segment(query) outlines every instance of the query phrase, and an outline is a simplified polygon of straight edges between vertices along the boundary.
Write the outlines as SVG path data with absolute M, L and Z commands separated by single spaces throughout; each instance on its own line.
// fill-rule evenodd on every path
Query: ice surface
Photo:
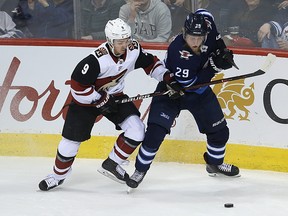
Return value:
M 288 173 L 266 172 L 268 171 L 241 170 L 241 178 L 209 177 L 206 172 L 204 165 L 169 163 L 154 163 L 140 186 L 130 194 L 126 193 L 127 189 L 125 185 L 117 183 L 98 173 L 97 169 L 101 164 L 102 160 L 94 159 L 75 159 L 72 173 L 61 186 L 45 193 L 38 189 L 38 184 L 46 175 L 51 173 L 54 159 L 50 158 L 0 157 L 0 215 L 7 216 L 128 216 L 222 216 L 254 216 L 258 215 L 267 216 L 288 216 Z M 131 174 L 134 168 L 134 161 L 124 168 Z M 235 208 L 224 208 L 224 203 L 233 203 Z

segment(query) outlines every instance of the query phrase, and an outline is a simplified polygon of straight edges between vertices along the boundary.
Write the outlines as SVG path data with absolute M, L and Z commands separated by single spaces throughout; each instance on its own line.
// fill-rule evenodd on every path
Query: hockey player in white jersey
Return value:
M 67 176 L 71 171 L 72 164 L 77 154 L 81 142 L 89 139 L 91 135 L 91 131 L 98 115 L 103 115 L 109 120 L 115 124 L 116 128 L 123 131 L 118 137 L 109 156 L 102 164 L 102 174 L 112 177 L 124 184 L 130 177 L 121 166 L 143 140 L 145 127 L 139 116 L 141 115 L 138 110 L 132 102 L 118 104 L 114 101 L 129 97 L 123 93 L 124 85 L 124 80 L 128 73 L 133 72 L 140 72 L 135 68 L 143 68 L 146 74 L 149 75 L 159 81 L 165 81 L 173 90 L 180 91 L 180 86 L 176 83 L 174 78 L 157 57 L 144 51 L 139 43 L 131 38 L 131 28 L 122 20 L 118 18 L 117 19 L 108 21 L 105 28 L 105 32 L 107 41 L 99 46 L 94 52 L 90 54 L 78 63 L 73 72 L 71 78 L 71 93 L 73 97 L 73 101 L 69 106 L 62 133 L 62 139 L 59 143 L 52 173 L 39 183 L 40 190 L 47 191 L 62 184 Z

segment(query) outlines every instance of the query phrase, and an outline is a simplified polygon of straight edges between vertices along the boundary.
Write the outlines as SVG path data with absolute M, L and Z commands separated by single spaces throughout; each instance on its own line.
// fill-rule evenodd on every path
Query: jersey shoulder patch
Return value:
M 101 58 L 100 57 L 108 54 L 108 53 L 107 49 L 103 47 L 99 47 L 99 48 L 95 50 L 95 56 L 96 54 L 97 58 Z
M 137 41 L 133 40 L 128 46 L 128 49 L 131 51 L 135 49 L 138 50 L 139 49 L 139 45 Z

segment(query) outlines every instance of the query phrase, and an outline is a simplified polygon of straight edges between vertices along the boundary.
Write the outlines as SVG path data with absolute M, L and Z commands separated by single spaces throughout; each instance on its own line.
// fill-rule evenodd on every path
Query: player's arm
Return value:
M 100 72 L 100 66 L 98 60 L 93 55 L 89 55 L 77 64 L 72 74 L 71 79 L 71 93 L 73 97 L 73 101 L 78 104 L 82 106 L 90 106 L 92 105 L 99 109 L 99 110 L 103 115 L 117 111 L 117 105 L 114 98 L 105 91 L 101 91 L 97 92 L 94 85 Z
M 211 37 L 215 38 L 216 43 L 215 46 L 215 50 L 211 55 L 210 61 L 211 63 L 212 68 L 217 72 L 231 68 L 233 66 L 238 69 L 238 68 L 234 61 L 234 56 L 232 50 L 229 50 L 221 37 L 221 36 L 217 29 L 216 24 L 215 24 L 213 15 L 207 10 L 205 9 L 198 9 L 195 13 L 203 14 L 208 25 L 209 32 L 209 36 L 207 37 Z
M 176 80 L 173 73 L 172 73 L 165 67 L 163 62 L 158 59 L 159 58 L 149 53 L 145 52 L 145 50 L 141 48 L 140 44 L 140 53 L 135 65 L 135 68 L 139 68 L 139 67 L 143 68 L 147 75 L 149 75 L 159 81 L 163 81 L 166 83 L 167 87 L 170 91 L 169 96 L 170 98 L 175 99 L 183 95 L 183 88 Z
M 99 64 L 97 60 L 93 55 L 89 55 L 78 63 L 75 68 L 71 76 L 71 93 L 73 97 L 74 102 L 75 102 L 80 105 L 87 105 L 92 103 L 100 98 L 101 96 L 96 90 L 95 92 L 94 84 L 96 80 L 100 70 L 100 68 Z
M 235 64 L 234 59 L 233 51 L 227 48 L 226 44 L 225 43 L 220 34 L 216 31 L 216 38 L 215 36 L 216 42 L 216 51 L 212 54 L 211 58 L 212 57 L 214 62 L 217 67 L 222 69 L 225 70 L 230 68 L 233 66 L 238 69 L 239 69 L 237 65 Z M 216 26 L 215 27 L 216 29 Z
M 157 56 L 152 55 L 151 53 L 147 53 L 141 46 L 138 42 L 139 48 L 138 46 L 139 51 L 139 55 L 136 61 L 135 65 L 135 69 L 139 68 L 143 68 L 146 74 L 150 76 L 158 81 L 163 81 L 163 77 L 167 70 L 164 65 L 162 61 L 159 60 Z

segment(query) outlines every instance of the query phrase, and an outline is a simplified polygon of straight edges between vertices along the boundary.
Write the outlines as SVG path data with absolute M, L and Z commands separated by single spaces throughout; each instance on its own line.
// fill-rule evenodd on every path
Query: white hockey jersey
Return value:
M 105 91 L 109 94 L 113 95 L 122 93 L 124 88 L 124 81 L 127 74 L 138 68 L 143 68 L 147 75 L 149 75 L 159 81 L 163 81 L 163 75 L 167 70 L 159 59 L 155 56 L 146 52 L 136 40 L 133 40 L 131 44 L 127 48 L 125 54 L 119 57 L 114 56 L 110 51 L 107 42 L 102 44 L 92 53 L 78 63 L 73 72 L 71 78 L 71 93 L 75 102 L 81 105 L 91 104 L 98 100 L 101 96 L 98 92 L 101 91 Z

